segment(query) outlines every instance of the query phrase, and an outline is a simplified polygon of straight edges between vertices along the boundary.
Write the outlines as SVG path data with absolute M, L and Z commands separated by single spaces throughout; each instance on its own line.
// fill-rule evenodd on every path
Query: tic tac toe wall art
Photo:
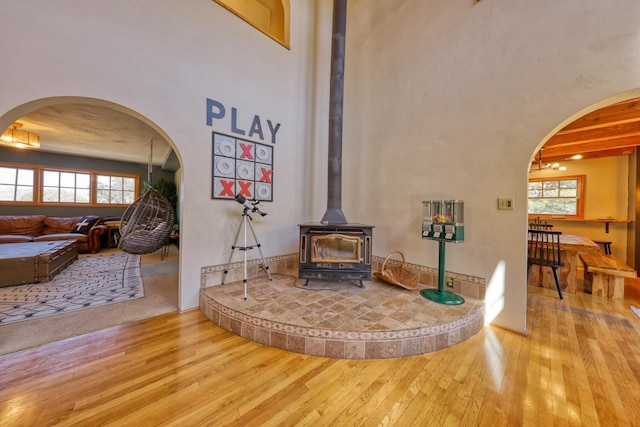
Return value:
M 254 199 L 262 201 L 273 201 L 273 147 L 268 145 L 258 143 L 218 133 L 212 131 L 213 139 L 213 174 L 212 199 L 234 199 L 238 194 L 250 199 Z

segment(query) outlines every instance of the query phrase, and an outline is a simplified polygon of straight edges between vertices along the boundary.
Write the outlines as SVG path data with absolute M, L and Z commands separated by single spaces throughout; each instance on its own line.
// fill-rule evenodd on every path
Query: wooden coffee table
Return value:
M 49 281 L 78 258 L 77 242 L 73 240 L 64 240 L 62 241 L 12 243 L 0 244 L 0 287 L 43 282 Z

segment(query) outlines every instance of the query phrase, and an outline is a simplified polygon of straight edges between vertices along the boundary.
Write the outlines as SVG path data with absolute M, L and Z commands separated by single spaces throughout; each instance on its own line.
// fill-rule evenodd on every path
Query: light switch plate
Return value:
M 514 203 L 513 198 L 498 198 L 498 209 L 501 210 L 513 210 L 514 208 Z

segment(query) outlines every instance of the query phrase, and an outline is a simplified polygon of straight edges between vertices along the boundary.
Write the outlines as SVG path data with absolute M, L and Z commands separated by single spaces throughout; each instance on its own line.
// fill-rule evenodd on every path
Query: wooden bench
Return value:
M 610 298 L 620 300 L 624 299 L 624 278 L 627 277 L 633 278 L 637 277 L 636 271 L 632 268 L 613 256 L 600 253 L 588 253 L 580 252 L 579 256 L 584 268 L 585 280 L 591 282 L 591 294 Z

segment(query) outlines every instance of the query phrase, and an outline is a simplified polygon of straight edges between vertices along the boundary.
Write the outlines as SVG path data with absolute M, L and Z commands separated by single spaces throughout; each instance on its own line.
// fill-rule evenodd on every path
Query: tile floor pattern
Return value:
M 422 297 L 418 291 L 410 291 L 375 279 L 360 289 L 358 282 L 310 280 L 308 286 L 304 286 L 304 280 L 295 280 L 296 271 L 288 275 L 272 274 L 273 280 L 263 277 L 249 279 L 247 285 L 247 300 L 244 299 L 244 287 L 242 281 L 200 289 L 200 308 L 209 319 L 226 330 L 250 340 L 269 346 L 300 353 L 333 358 L 350 359 L 386 359 L 427 353 L 451 346 L 467 339 L 483 328 L 485 307 L 483 301 L 465 297 L 465 303 L 457 306 L 439 304 Z

